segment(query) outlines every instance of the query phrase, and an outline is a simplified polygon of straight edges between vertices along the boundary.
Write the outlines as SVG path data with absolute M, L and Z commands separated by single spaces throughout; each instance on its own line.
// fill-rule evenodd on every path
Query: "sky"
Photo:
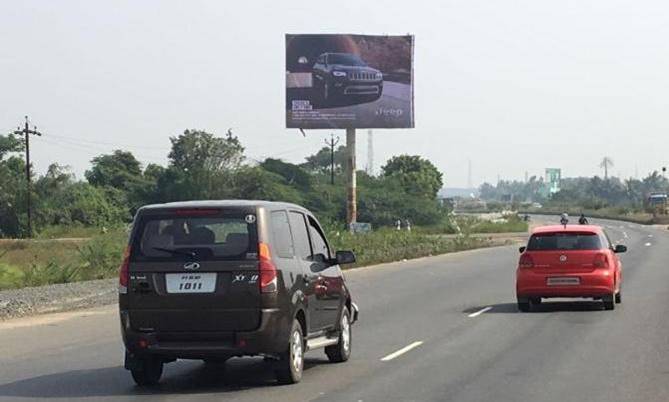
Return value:
M 446 187 L 465 187 L 468 183 L 468 163 L 471 159 L 473 184 L 543 174 L 545 167 L 561 167 L 564 176 L 603 175 L 598 162 L 607 155 L 616 163 L 610 173 L 625 177 L 642 176 L 669 163 L 669 2 L 660 1 L 573 0 L 553 1 L 372 1 L 357 2 L 271 1 L 20 1 L 0 2 L 0 133 L 14 130 L 26 114 L 44 135 L 31 140 L 31 156 L 36 170 L 43 173 L 51 162 L 69 165 L 80 179 L 94 156 L 117 149 L 131 150 L 143 163 L 167 163 L 171 137 L 193 127 L 223 136 L 229 127 L 240 138 L 250 159 L 273 157 L 296 163 L 321 148 L 331 132 L 345 140 L 345 130 L 309 130 L 305 139 L 297 130 L 284 128 L 285 77 L 284 34 L 293 33 L 414 34 L 415 38 L 415 128 L 374 130 L 374 157 L 376 173 L 389 156 L 412 153 L 431 160 L 443 174 Z M 367 165 L 367 132 L 358 130 L 358 168 Z

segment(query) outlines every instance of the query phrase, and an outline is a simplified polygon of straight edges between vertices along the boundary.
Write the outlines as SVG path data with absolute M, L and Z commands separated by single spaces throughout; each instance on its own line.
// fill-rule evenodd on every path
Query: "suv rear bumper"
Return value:
M 260 326 L 255 330 L 247 332 L 139 332 L 130 327 L 129 313 L 126 309 L 120 311 L 123 338 L 126 348 L 132 356 L 156 356 L 165 359 L 183 358 L 188 359 L 202 359 L 207 358 L 267 354 L 271 355 L 283 352 L 286 347 L 291 324 L 286 321 L 286 314 L 278 309 L 262 309 Z

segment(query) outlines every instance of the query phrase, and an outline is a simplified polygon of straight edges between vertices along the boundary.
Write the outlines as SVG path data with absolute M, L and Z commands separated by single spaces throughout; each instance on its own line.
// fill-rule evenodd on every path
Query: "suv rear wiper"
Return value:
M 152 247 L 153 250 L 161 251 L 163 252 L 167 252 L 176 255 L 182 255 L 194 258 L 196 257 L 196 253 L 191 251 L 187 251 L 176 249 L 172 249 L 160 247 Z

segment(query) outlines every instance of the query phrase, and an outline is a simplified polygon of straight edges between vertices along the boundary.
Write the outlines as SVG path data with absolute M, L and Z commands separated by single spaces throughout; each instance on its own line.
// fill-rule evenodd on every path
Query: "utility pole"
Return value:
M 373 139 L 373 134 L 372 129 L 368 130 L 367 141 L 368 139 L 367 148 L 367 173 L 370 177 L 374 175 L 374 162 Z
M 327 144 L 330 148 L 331 155 L 331 161 L 330 165 L 331 169 L 331 185 L 334 185 L 334 159 L 335 147 L 338 143 L 339 141 L 339 137 L 337 137 L 335 141 L 335 139 L 334 134 L 331 134 L 331 137 L 330 141 L 326 140 L 325 139 L 326 146 Z
M 29 141 L 30 135 L 34 135 L 41 136 L 42 134 L 37 131 L 37 127 L 35 125 L 30 131 L 28 116 L 25 116 L 25 124 L 23 131 L 19 125 L 18 130 L 13 133 L 17 135 L 25 135 L 26 168 L 27 194 L 26 202 L 27 214 L 27 223 L 28 229 L 27 236 L 28 238 L 32 237 L 32 229 L 31 206 L 31 181 L 30 154 Z
M 355 128 L 346 128 L 346 149 L 347 153 L 346 158 L 347 193 L 347 227 L 351 230 L 351 224 L 357 222 L 357 207 L 356 184 L 356 155 L 355 132 Z

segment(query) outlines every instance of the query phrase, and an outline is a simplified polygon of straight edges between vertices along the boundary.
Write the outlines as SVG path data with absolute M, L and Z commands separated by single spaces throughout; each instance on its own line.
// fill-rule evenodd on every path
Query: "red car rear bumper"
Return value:
M 596 270 L 592 272 L 574 274 L 544 273 L 533 272 L 530 270 L 519 270 L 517 277 L 516 290 L 518 297 L 596 297 L 609 296 L 616 291 L 616 287 L 613 273 L 605 270 Z M 549 277 L 578 277 L 580 282 L 578 285 L 547 285 Z

